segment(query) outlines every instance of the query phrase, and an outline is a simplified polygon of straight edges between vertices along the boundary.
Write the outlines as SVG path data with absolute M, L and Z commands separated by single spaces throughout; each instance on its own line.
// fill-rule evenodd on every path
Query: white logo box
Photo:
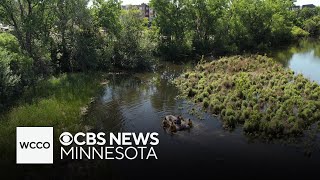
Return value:
M 16 163 L 19 164 L 53 164 L 53 127 L 17 127 L 16 130 Z M 25 144 L 24 145 L 28 144 L 29 146 L 25 146 L 21 147 L 21 144 Z M 50 145 L 50 147 L 47 146 Z

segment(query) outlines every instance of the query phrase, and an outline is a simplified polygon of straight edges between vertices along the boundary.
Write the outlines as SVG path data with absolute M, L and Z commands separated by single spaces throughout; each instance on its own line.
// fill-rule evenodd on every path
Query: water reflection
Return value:
M 320 83 L 320 42 L 315 40 L 301 40 L 300 42 L 285 49 L 278 50 L 271 54 L 275 57 L 275 59 L 282 63 L 285 67 L 291 68 L 294 72 L 298 73 L 302 73 L 305 77 L 307 77 L 311 80 Z
M 107 78 L 109 82 L 100 97 L 91 108 L 87 117 L 88 121 L 96 122 L 95 129 L 103 129 L 108 131 L 121 130 L 134 131 L 141 130 L 148 131 L 155 130 L 159 131 L 160 127 L 159 125 L 163 116 L 169 113 L 180 113 L 177 106 L 181 103 L 175 99 L 178 94 L 178 91 L 175 86 L 171 83 L 173 79 L 180 75 L 184 71 L 186 71 L 188 66 L 174 65 L 166 62 L 161 68 L 157 70 L 157 73 L 132 74 L 110 74 Z

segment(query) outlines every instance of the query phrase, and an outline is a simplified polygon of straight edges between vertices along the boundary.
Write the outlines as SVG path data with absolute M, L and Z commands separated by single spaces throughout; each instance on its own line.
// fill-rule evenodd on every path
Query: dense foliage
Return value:
M 0 36 L 0 93 L 0 111 L 4 109 L 3 106 L 9 105 L 10 101 L 17 98 L 21 94 L 24 89 L 24 87 L 31 84 L 33 80 L 32 63 L 32 59 L 25 56 L 21 53 L 17 45 L 17 41 L 14 36 L 9 34 L 3 33 Z
M 149 35 L 148 34 L 148 30 L 144 30 L 144 19 L 141 18 L 141 14 L 139 10 L 130 10 L 124 12 L 120 18 L 121 31 L 120 31 L 118 40 L 115 44 L 115 63 L 114 65 L 119 68 L 145 70 L 151 67 L 152 55 L 152 43 Z
M 44 3 L 37 1 L 20 1 L 2 0 L 0 6 L 0 16 L 3 23 L 14 26 L 13 34 L 17 39 L 21 48 L 26 54 L 34 59 L 35 65 L 40 66 L 44 65 L 58 73 L 65 72 L 83 71 L 97 69 L 111 69 L 113 65 L 122 68 L 128 68 L 135 69 L 141 67 L 135 64 L 141 64 L 141 61 L 146 60 L 142 57 L 145 52 L 142 37 L 149 37 L 147 36 L 141 36 L 147 29 L 141 28 L 144 24 L 141 13 L 133 9 L 128 12 L 122 10 L 119 2 L 115 0 L 104 1 L 102 0 L 91 1 L 87 0 L 49 0 Z M 135 46 L 138 46 L 134 49 L 130 49 L 130 51 L 139 51 L 138 55 L 133 53 L 127 52 L 119 57 L 114 57 L 114 54 L 119 52 L 122 49 L 127 49 Z M 133 34 L 138 36 L 132 38 Z M 90 6 L 89 2 L 94 2 Z
M 175 81 L 176 84 L 185 96 L 191 98 L 194 102 L 202 105 L 203 107 L 220 116 L 226 128 L 233 128 L 238 124 L 243 124 L 245 133 L 255 135 L 262 135 L 270 138 L 295 135 L 301 135 L 304 130 L 312 124 L 320 120 L 320 87 L 317 83 L 312 82 L 300 75 L 296 75 L 291 71 L 286 69 L 271 59 L 264 56 L 252 56 L 248 57 L 236 56 L 235 57 L 225 58 L 208 63 L 200 63 L 193 71 L 185 73 Z
M 4 104 L 21 91 L 27 86 L 40 79 L 66 72 L 123 70 L 138 71 L 152 69 L 154 54 L 167 59 L 177 59 L 181 60 L 185 57 L 196 55 L 215 55 L 236 54 L 248 52 L 261 52 L 288 42 L 293 39 L 311 36 L 316 37 L 320 35 L 320 8 L 305 8 L 301 10 L 292 10 L 293 0 L 151 0 L 150 6 L 155 10 L 156 15 L 153 21 L 149 22 L 142 12 L 134 7 L 123 10 L 119 1 L 115 0 L 49 0 L 45 1 L 29 0 L 0 0 L 0 19 L 2 23 L 13 26 L 12 36 L 5 33 L 0 33 L 1 100 L 0 104 Z
M 33 82 L 40 79 L 66 72 L 71 72 L 101 70 L 112 70 L 117 69 L 124 70 L 145 70 L 151 68 L 152 62 L 150 57 L 153 53 L 155 46 L 150 38 L 152 37 L 140 11 L 133 8 L 127 11 L 122 11 L 119 1 L 113 0 L 106 1 L 100 0 L 93 1 L 85 0 L 51 0 L 43 2 L 42 1 L 26 0 L 18 1 L 0 0 L 0 21 L 15 28 L 10 33 L 0 33 L 0 98 L 1 96 L 0 105 L 2 106 L 13 100 L 29 85 Z M 89 2 L 94 2 L 90 6 Z
M 45 2 L 30 0 L 15 1 L 7 0 L 1 0 L 0 9 L 0 17 L 3 23 L 14 26 L 13 34 L 17 39 L 19 45 L 23 52 L 34 60 L 34 66 L 38 69 L 37 73 L 68 72 L 92 70 L 109 70 L 114 68 L 139 70 L 148 68 L 150 58 L 155 52 L 162 57 L 169 58 L 183 57 L 197 54 L 202 55 L 212 54 L 217 55 L 223 55 L 229 53 L 241 53 L 249 51 L 262 51 L 288 42 L 294 37 L 318 36 L 320 27 L 319 8 L 304 8 L 300 10 L 292 10 L 293 0 L 194 0 L 152 0 L 150 4 L 156 13 L 152 28 L 147 28 L 148 23 L 140 11 L 134 9 L 128 10 L 121 10 L 121 4 L 116 0 L 50 0 Z
M 290 41 L 294 12 L 288 9 L 293 6 L 292 0 L 283 0 L 279 1 L 271 0 L 201 0 L 152 0 L 151 3 L 157 14 L 155 22 L 159 29 L 159 33 L 161 37 L 159 47 L 162 53 L 171 57 L 191 54 L 196 53 L 201 55 L 211 53 L 218 55 L 229 53 L 240 53 L 246 51 L 255 51 L 264 50 L 270 47 L 289 42 Z
M 88 106 L 86 106 L 92 102 L 92 97 L 96 95 L 99 90 L 101 89 L 103 77 L 98 73 L 91 73 L 90 75 L 82 73 L 75 73 L 71 74 L 61 74 L 58 78 L 54 77 L 47 79 L 41 80 L 31 89 L 26 90 L 21 97 L 19 106 L 12 108 L 8 113 L 0 115 L 0 152 L 2 160 L 6 160 L 13 156 L 15 144 L 11 143 L 15 138 L 16 127 L 21 126 L 51 126 L 55 128 L 55 134 L 59 134 L 66 130 L 66 129 L 71 132 L 78 132 L 84 130 L 83 117 L 82 117 L 87 110 Z
M 320 8 L 318 7 L 314 8 L 304 8 L 300 10 L 295 11 L 295 19 L 294 21 L 295 25 L 299 27 L 308 33 L 308 36 L 314 37 L 318 37 L 320 34 Z M 301 34 L 305 34 L 305 32 L 302 32 L 298 34 L 300 35 Z

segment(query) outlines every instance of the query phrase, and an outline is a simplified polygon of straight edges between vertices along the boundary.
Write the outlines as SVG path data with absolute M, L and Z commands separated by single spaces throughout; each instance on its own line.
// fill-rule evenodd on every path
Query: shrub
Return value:
M 230 116 L 226 116 L 223 118 L 224 122 L 224 127 L 227 128 L 232 128 L 230 129 L 235 128 L 237 121 L 236 122 L 236 117 L 233 115 L 228 115 Z
M 16 53 L 20 52 L 19 45 L 17 39 L 12 34 L 6 33 L 0 33 L 0 47 L 1 47 L 8 50 L 9 51 Z
M 194 97 L 197 93 L 197 91 L 191 88 L 188 92 L 188 97 Z
M 249 119 L 250 115 L 250 110 L 247 108 L 243 110 L 241 114 L 241 118 L 240 116 L 241 121 L 245 122 L 245 121 Z
M 12 104 L 13 101 L 16 100 L 23 90 L 25 86 L 29 85 L 32 81 L 33 77 L 32 70 L 32 60 L 22 55 L 15 53 L 9 51 L 0 47 L 0 100 L 1 98 L 0 106 L 2 111 L 6 105 Z
M 276 119 L 274 119 L 270 121 L 268 129 L 268 133 L 274 135 L 274 136 L 278 136 L 283 134 L 284 128 L 283 124 L 280 120 Z
M 203 102 L 203 96 L 201 94 L 197 96 L 197 101 L 199 102 Z
M 235 114 L 233 110 L 231 108 L 227 108 L 226 111 L 226 116 L 230 116 Z
M 208 108 L 209 106 L 209 102 L 208 98 L 205 98 L 203 102 L 203 106 L 204 108 Z
M 310 33 L 306 31 L 299 27 L 295 26 L 294 26 L 291 31 L 292 36 L 296 38 L 302 38 L 307 37 L 311 34 Z
M 7 52 L 2 49 L 0 49 L 0 97 L 1 101 L 0 108 L 3 109 L 3 107 L 7 102 L 8 104 L 9 99 L 13 97 L 16 93 L 14 92 L 18 91 L 21 80 L 20 76 L 19 76 L 12 71 L 10 66 L 11 58 Z
M 320 29 L 319 31 L 320 25 L 320 16 L 315 16 L 313 17 L 308 19 L 303 22 L 303 28 L 310 33 L 311 36 L 316 36 L 320 34 Z
M 245 122 L 243 128 L 246 133 L 253 133 L 258 131 L 259 129 L 259 122 L 252 120 L 248 120 L 246 121 Z
M 212 105 L 212 110 L 214 114 L 219 114 L 219 113 L 221 110 L 221 106 L 217 105 Z

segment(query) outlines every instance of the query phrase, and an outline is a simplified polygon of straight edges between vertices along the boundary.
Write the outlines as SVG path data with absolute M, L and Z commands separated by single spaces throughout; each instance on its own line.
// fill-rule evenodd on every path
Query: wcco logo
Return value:
M 16 152 L 16 156 L 17 164 L 53 164 L 53 127 L 17 127 L 16 130 L 16 139 L 17 137 L 16 147 L 17 151 Z
M 36 149 L 40 149 L 44 148 L 45 149 L 49 149 L 50 147 L 50 143 L 48 142 L 20 142 L 20 147 L 23 149 L 29 149 L 27 148 Z

